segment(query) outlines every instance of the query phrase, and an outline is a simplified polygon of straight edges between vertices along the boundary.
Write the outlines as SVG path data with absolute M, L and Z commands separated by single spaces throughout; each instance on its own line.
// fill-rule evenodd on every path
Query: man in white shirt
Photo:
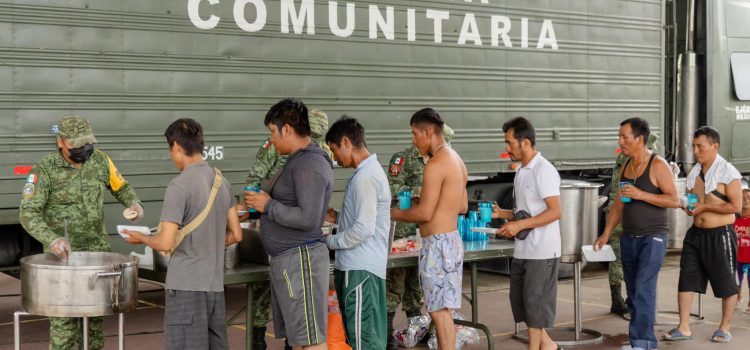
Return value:
M 535 131 L 531 123 L 523 117 L 517 117 L 504 124 L 506 150 L 513 161 L 520 161 L 523 165 L 517 171 L 514 181 L 515 208 L 518 212 L 524 211 L 530 215 L 525 218 L 508 222 L 497 231 L 497 235 L 507 238 L 516 237 L 514 254 L 511 266 L 510 302 L 515 323 L 525 322 L 528 328 L 529 350 L 555 350 L 557 346 L 543 329 L 554 326 L 556 306 L 558 267 L 561 254 L 561 243 L 559 221 L 561 215 L 560 202 L 560 177 L 556 169 L 535 148 Z M 495 208 L 492 217 L 513 220 L 514 211 Z M 525 237 L 519 232 L 530 230 Z

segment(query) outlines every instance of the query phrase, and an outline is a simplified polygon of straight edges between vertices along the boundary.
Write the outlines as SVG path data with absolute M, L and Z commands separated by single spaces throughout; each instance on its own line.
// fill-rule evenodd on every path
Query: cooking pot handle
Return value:
M 95 288 L 95 284 L 98 278 L 122 276 L 122 272 L 120 271 L 116 271 L 118 272 L 99 272 L 93 275 L 89 278 L 89 289 L 93 290 Z

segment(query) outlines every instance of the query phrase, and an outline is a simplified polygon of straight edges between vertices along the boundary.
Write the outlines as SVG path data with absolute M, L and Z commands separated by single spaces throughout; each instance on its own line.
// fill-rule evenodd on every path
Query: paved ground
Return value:
M 605 270 L 597 264 L 590 264 L 585 273 L 582 288 L 583 303 L 582 308 L 584 327 L 598 331 L 605 335 L 603 344 L 575 347 L 579 349 L 617 349 L 627 338 L 627 321 L 609 313 L 609 291 Z M 511 336 L 514 328 L 508 300 L 508 276 L 480 272 L 480 321 L 488 325 L 493 333 L 496 349 L 525 349 L 524 345 Z M 141 302 L 137 310 L 126 317 L 126 347 L 132 349 L 161 349 L 163 344 L 163 291 L 160 286 L 142 281 L 139 296 Z M 739 310 L 735 312 L 732 332 L 734 339 L 730 344 L 714 344 L 709 341 L 710 336 L 717 327 L 720 319 L 720 303 L 712 298 L 709 290 L 709 297 L 704 298 L 705 323 L 694 327 L 696 339 L 688 342 L 670 343 L 661 343 L 661 349 L 675 350 L 680 349 L 747 349 L 750 341 L 750 314 L 744 314 Z M 0 273 L 0 350 L 13 349 L 12 314 L 20 305 L 20 281 Z M 676 310 L 676 284 L 678 276 L 678 256 L 669 255 L 660 275 L 659 310 Z M 22 350 L 47 349 L 48 323 L 44 318 L 30 316 L 24 318 L 21 330 Z M 559 282 L 557 324 L 568 327 L 573 325 L 573 282 L 568 280 Z M 243 306 L 245 295 L 244 287 L 232 287 L 227 290 L 228 314 L 232 315 Z M 232 349 L 244 349 L 244 323 L 231 326 L 229 333 Z M 116 318 L 106 318 L 105 331 L 108 337 L 105 349 L 116 349 Z M 282 342 L 271 340 L 274 329 L 269 328 L 269 349 L 283 349 Z M 675 320 L 674 315 L 662 314 L 658 320 L 666 322 Z M 656 334 L 661 334 L 672 327 L 659 325 Z M 486 349 L 486 343 L 481 343 L 465 349 Z M 468 317 L 472 313 L 466 302 L 462 313 Z M 404 325 L 404 315 L 400 312 L 396 322 Z M 747 301 L 747 289 L 743 293 Z

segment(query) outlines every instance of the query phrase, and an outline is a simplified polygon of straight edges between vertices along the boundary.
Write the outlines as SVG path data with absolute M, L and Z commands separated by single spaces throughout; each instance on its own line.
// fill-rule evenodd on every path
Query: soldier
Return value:
M 609 243 L 615 254 L 616 260 L 609 263 L 608 273 L 611 295 L 611 308 L 609 312 L 628 318 L 629 314 L 628 308 L 622 296 L 621 289 L 623 281 L 623 274 L 620 250 L 620 238 L 622 234 L 622 226 L 618 224 L 610 238 Z M 609 204 L 605 210 L 607 214 L 613 203 L 619 187 L 620 177 L 620 167 L 630 159 L 621 152 L 617 157 L 615 166 L 612 175 L 611 189 L 609 195 Z M 656 142 L 658 138 L 655 134 L 651 134 L 647 143 L 647 148 L 652 151 L 656 150 Z
M 409 318 L 421 315 L 421 308 L 423 304 L 423 295 L 420 285 L 418 272 L 416 267 L 408 267 L 406 268 L 394 268 L 387 271 L 386 283 L 388 322 L 388 350 L 396 350 L 398 347 L 393 336 L 393 321 L 398 305 L 403 303 L 402 307 Z M 390 185 L 392 198 L 392 208 L 398 208 L 398 193 L 402 191 L 411 190 L 413 194 L 418 195 L 421 188 L 424 170 L 428 157 L 420 154 L 416 146 L 412 145 L 404 150 L 396 153 L 392 156 L 388 170 L 388 177 Z M 418 225 L 397 221 L 394 236 L 394 240 L 415 235 Z M 452 140 L 454 132 L 450 127 L 444 125 L 444 136 L 447 143 Z
M 265 350 L 267 346 L 265 339 L 266 325 L 270 321 L 269 310 L 271 303 L 270 286 L 268 281 L 251 283 L 254 299 L 253 304 L 254 317 L 253 328 L 253 350 Z M 261 146 L 256 155 L 256 159 L 251 168 L 246 180 L 246 186 L 259 186 L 261 181 L 269 179 L 279 171 L 285 163 L 287 156 L 278 154 L 268 138 Z M 311 131 L 311 135 L 313 142 L 326 151 L 331 157 L 330 150 L 324 139 L 328 126 L 328 116 L 322 111 L 314 108 L 308 114 Z M 260 216 L 258 212 L 243 216 L 243 220 L 249 218 L 256 219 Z M 240 203 L 239 208 L 246 211 L 244 203 Z
M 139 221 L 143 216 L 142 206 L 134 190 L 121 175 L 110 158 L 103 152 L 92 145 L 97 142 L 88 121 L 81 117 L 73 116 L 60 119 L 57 139 L 58 151 L 48 155 L 38 162 L 28 175 L 20 205 L 20 221 L 26 231 L 43 245 L 46 251 L 65 259 L 71 251 L 91 251 L 95 252 L 110 251 L 104 224 L 103 201 L 105 188 L 121 203 L 138 214 L 132 221 Z M 50 350 L 71 349 L 82 344 L 82 318 L 50 318 Z M 102 327 L 103 317 L 89 318 L 89 345 L 91 349 L 100 349 L 105 345 Z

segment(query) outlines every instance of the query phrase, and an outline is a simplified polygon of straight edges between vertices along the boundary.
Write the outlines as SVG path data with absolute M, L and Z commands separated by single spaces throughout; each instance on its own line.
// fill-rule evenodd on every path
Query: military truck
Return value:
M 463 157 L 472 176 L 471 198 L 505 200 L 515 167 L 504 152 L 501 123 L 520 114 L 530 119 L 538 130 L 538 147 L 565 176 L 605 182 L 616 154 L 618 122 L 635 115 L 647 119 L 659 136 L 659 153 L 688 167 L 691 163 L 690 134 L 697 125 L 713 125 L 723 133 L 722 154 L 744 172 L 750 172 L 750 26 L 750 0 L 576 0 L 572 1 L 516 0 L 345 1 L 299 0 L 0 0 L 0 262 L 0 266 L 15 267 L 19 257 L 42 249 L 19 225 L 18 206 L 26 175 L 38 159 L 55 150 L 56 121 L 64 115 L 78 114 L 91 120 L 99 148 L 108 153 L 145 203 L 147 226 L 156 225 L 165 187 L 175 173 L 162 132 L 170 122 L 180 117 L 193 117 L 204 125 L 206 140 L 205 159 L 223 170 L 238 194 L 257 149 L 269 134 L 262 122 L 267 108 L 283 97 L 296 97 L 327 112 L 331 121 L 345 113 L 361 119 L 367 130 L 368 143 L 385 167 L 391 154 L 410 145 L 409 117 L 421 107 L 436 107 L 456 133 L 453 145 Z M 110 197 L 106 205 L 107 230 L 114 235 L 114 226 L 124 222 L 119 205 Z M 348 172 L 336 169 L 338 199 Z M 115 249 L 130 249 L 114 236 Z

